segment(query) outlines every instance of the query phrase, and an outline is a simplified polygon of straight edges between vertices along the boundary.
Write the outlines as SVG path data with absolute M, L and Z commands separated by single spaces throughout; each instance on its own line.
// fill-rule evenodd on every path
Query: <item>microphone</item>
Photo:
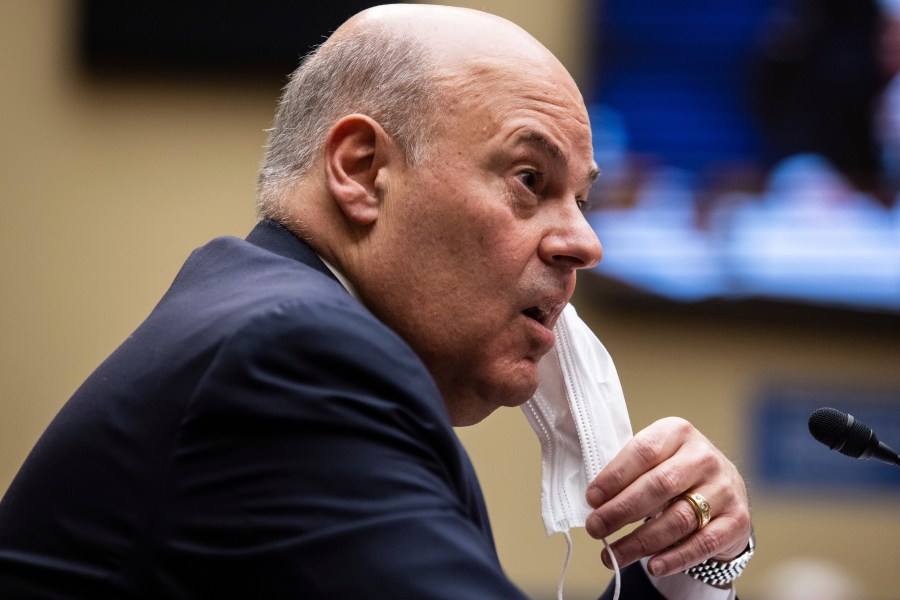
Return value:
M 833 408 L 820 408 L 813 412 L 809 419 L 808 425 L 811 435 L 817 440 L 830 448 L 850 457 L 864 459 L 873 459 L 900 467 L 900 455 L 878 439 L 873 430 L 850 415 Z

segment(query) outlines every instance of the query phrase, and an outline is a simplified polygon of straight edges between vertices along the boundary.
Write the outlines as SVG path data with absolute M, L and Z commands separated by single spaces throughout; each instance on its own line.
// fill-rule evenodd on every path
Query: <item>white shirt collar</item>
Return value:
M 343 273 L 321 256 L 319 256 L 320 259 L 338 280 L 347 291 L 356 299 L 362 302 L 360 297 L 352 283 L 347 278 Z

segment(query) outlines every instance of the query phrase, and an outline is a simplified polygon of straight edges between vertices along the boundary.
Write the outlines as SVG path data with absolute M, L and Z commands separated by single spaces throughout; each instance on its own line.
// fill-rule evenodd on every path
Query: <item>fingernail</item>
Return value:
M 587 489 L 586 494 L 586 500 L 589 506 L 593 508 L 599 507 L 603 502 L 603 496 L 600 490 L 596 487 L 592 487 Z
M 592 513 L 587 518 L 585 524 L 586 530 L 590 536 L 596 539 L 602 539 L 609 533 L 605 524 L 602 520 L 596 513 Z
M 611 570 L 613 567 L 610 558 L 608 554 L 608 550 L 604 549 L 601 553 L 601 559 L 603 563 L 607 568 Z
M 651 575 L 658 577 L 662 575 L 665 571 L 665 563 L 661 560 L 651 560 L 648 565 L 648 569 Z

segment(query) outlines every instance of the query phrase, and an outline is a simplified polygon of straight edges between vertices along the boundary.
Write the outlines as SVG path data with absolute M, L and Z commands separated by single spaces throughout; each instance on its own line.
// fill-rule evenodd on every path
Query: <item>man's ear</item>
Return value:
M 378 173 L 388 159 L 390 139 L 379 124 L 369 117 L 358 113 L 342 117 L 331 129 L 326 139 L 324 155 L 327 187 L 335 201 L 349 221 L 360 226 L 370 226 L 378 217 L 381 197 L 375 183 Z

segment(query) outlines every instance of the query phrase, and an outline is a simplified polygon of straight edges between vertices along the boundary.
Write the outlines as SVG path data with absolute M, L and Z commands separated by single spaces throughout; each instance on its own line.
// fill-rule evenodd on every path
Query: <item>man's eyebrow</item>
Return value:
M 545 137 L 544 135 L 533 130 L 524 130 L 517 138 L 516 142 L 539 146 L 555 159 L 566 163 L 566 159 L 559 146 Z
M 547 138 L 542 134 L 533 130 L 524 130 L 517 138 L 517 142 L 538 146 L 547 152 L 553 159 L 566 164 L 567 162 L 566 158 L 559 146 Z M 587 175 L 588 184 L 593 184 L 600 175 L 600 171 L 596 163 L 592 163 L 591 167 Z

